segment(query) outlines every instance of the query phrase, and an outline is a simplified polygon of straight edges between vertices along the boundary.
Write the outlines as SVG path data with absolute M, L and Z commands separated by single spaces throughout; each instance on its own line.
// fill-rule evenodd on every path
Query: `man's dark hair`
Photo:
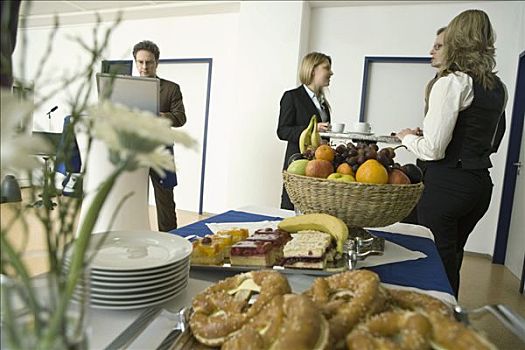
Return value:
M 159 49 L 157 45 L 151 41 L 147 40 L 145 40 L 136 44 L 133 49 L 133 56 L 136 60 L 136 55 L 138 51 L 143 50 L 145 50 L 151 52 L 154 56 L 156 61 L 159 61 L 160 53 Z

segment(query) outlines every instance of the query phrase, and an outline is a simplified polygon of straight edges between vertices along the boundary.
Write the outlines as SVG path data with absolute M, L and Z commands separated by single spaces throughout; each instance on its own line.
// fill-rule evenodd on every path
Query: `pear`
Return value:
M 309 161 L 308 159 L 300 159 L 294 161 L 288 166 L 287 171 L 290 173 L 298 175 L 303 175 L 304 177 L 305 173 L 306 167 Z

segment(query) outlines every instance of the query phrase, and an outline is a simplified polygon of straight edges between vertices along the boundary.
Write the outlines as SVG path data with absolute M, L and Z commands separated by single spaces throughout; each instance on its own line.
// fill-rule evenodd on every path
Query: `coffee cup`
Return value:
M 371 127 L 369 123 L 367 122 L 355 122 L 357 123 L 352 124 L 352 132 L 365 133 L 370 133 L 371 131 Z
M 334 133 L 340 133 L 344 132 L 345 124 L 343 123 L 333 123 L 329 125 L 329 130 Z

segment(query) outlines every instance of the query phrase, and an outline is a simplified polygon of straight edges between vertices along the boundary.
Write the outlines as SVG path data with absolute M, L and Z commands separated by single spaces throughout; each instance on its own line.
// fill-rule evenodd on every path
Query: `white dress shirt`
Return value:
M 439 160 L 444 158 L 446 149 L 452 138 L 459 112 L 469 107 L 474 99 L 472 78 L 467 74 L 460 72 L 448 75 L 437 80 L 433 86 L 429 98 L 429 109 L 423 121 L 423 136 L 419 136 L 408 134 L 403 138 L 402 143 L 405 146 L 420 159 L 428 161 L 433 160 Z
M 312 100 L 312 101 L 318 110 L 320 114 L 320 116 L 323 122 L 325 122 L 328 120 L 328 116 L 326 113 L 325 108 L 320 102 L 316 94 L 310 89 L 305 85 L 303 83 L 303 86 L 308 94 Z M 320 98 L 323 98 L 324 103 L 324 99 L 321 95 Z

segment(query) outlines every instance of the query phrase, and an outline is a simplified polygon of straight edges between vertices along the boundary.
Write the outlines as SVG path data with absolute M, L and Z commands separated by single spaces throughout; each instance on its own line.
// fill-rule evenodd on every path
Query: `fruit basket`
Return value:
M 325 213 L 338 217 L 351 227 L 382 227 L 398 222 L 407 216 L 415 206 L 421 195 L 424 187 L 423 183 L 402 185 L 390 184 L 378 185 L 354 182 L 350 183 L 332 181 L 325 179 L 292 174 L 284 170 L 283 175 L 284 184 L 291 201 L 303 214 L 314 213 Z

